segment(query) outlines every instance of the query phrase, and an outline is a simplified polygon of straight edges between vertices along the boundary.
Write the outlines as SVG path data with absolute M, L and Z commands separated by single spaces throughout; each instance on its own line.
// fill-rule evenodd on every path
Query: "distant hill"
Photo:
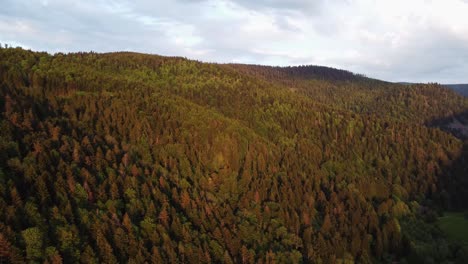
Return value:
M 459 94 L 464 96 L 467 97 L 468 97 L 468 84 L 442 84 L 442 86 L 444 86 L 453 90 Z M 416 84 L 418 83 L 404 82 L 399 82 L 396 84 L 409 85 Z
M 361 74 L 357 74 L 346 70 L 329 67 L 313 65 L 291 66 L 284 67 L 244 64 L 227 64 L 242 72 L 249 74 L 253 74 L 257 76 L 261 75 L 269 79 L 282 80 L 288 79 L 301 80 L 317 80 L 340 81 L 367 81 L 371 79 Z
M 468 84 L 445 84 L 444 86 L 448 87 L 452 89 L 458 93 L 466 97 L 468 97 Z

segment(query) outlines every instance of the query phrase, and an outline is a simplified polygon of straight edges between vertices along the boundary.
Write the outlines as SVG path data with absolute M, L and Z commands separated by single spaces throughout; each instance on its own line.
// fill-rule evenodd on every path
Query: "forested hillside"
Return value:
M 433 120 L 442 120 L 467 113 L 468 100 L 439 85 L 397 85 L 334 69 L 312 66 L 281 68 L 248 65 L 210 64 L 179 58 L 123 52 L 102 54 L 90 53 L 57 54 L 53 55 L 14 48 L 0 48 L 0 55 L 0 245 L 0 259 L 13 262 L 54 263 L 366 263 L 401 261 L 465 261 L 468 248 L 449 246 L 441 233 L 429 232 L 431 224 L 418 219 L 430 219 L 444 210 L 465 208 L 468 196 L 464 141 L 434 125 Z M 446 250 L 432 251 L 431 236 L 441 245 L 446 242 Z

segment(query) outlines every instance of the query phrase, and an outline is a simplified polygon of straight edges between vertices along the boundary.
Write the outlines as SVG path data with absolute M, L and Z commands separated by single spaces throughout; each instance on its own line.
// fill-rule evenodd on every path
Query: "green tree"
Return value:
M 28 260 L 33 261 L 38 261 L 43 259 L 44 257 L 44 238 L 43 234 L 38 227 L 32 227 L 22 231 L 22 236 L 25 242 L 26 246 L 26 255 Z

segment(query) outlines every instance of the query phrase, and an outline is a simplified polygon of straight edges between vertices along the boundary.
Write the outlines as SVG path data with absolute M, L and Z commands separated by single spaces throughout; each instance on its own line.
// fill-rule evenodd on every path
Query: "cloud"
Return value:
M 324 2 L 320 1 L 296 0 L 260 0 L 256 1 L 242 0 L 233 0 L 233 2 L 237 3 L 246 7 L 250 9 L 267 9 L 290 10 L 314 10 Z
M 21 43 L 26 43 L 36 49 L 42 49 L 52 51 L 77 51 L 82 50 L 113 51 L 122 49 L 166 54 L 171 55 L 184 53 L 191 43 L 196 43 L 197 39 L 192 35 L 193 31 L 192 27 L 179 22 L 161 17 L 154 18 L 134 13 L 126 2 L 95 1 L 47 1 L 7 1 L 7 8 L 0 11 L 0 20 L 6 24 L 14 25 L 14 30 L 2 30 L 0 34 L 1 40 L 15 40 Z M 20 27 L 27 27 L 29 31 L 15 29 Z
M 239 0 L 119 0 L 115 1 L 103 0 L 62 1 L 58 0 L 4 0 L 0 14 L 0 42 L 53 52 L 62 51 L 84 51 L 91 50 L 103 52 L 121 50 L 126 50 L 167 55 L 184 56 L 205 61 L 230 62 L 282 65 L 319 64 L 343 68 L 378 78 L 394 81 L 417 81 L 468 82 L 468 21 L 465 17 L 468 12 L 468 0 L 415 0 L 411 1 L 397 0 L 392 1 L 376 0 L 261 0 L 257 1 Z
M 347 26 L 346 34 L 341 37 L 351 42 L 357 51 L 357 55 L 346 62 L 350 69 L 371 73 L 369 75 L 385 79 L 396 80 L 455 82 L 466 81 L 467 63 L 461 59 L 468 57 L 468 22 L 465 18 L 468 6 L 460 1 L 412 1 L 410 5 L 407 1 L 396 0 L 391 2 L 360 1 L 366 3 L 366 11 L 373 15 L 354 20 L 354 24 Z M 339 58 L 335 58 L 338 64 L 345 63 L 346 56 Z M 356 64 L 352 64 L 353 59 Z

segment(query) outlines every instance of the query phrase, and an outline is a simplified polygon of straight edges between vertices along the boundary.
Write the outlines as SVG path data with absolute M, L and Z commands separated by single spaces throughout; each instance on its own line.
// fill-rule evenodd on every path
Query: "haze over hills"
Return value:
M 349 72 L 320 66 L 276 67 L 236 64 L 211 64 L 180 58 L 126 52 L 54 54 L 2 47 L 0 51 L 0 128 L 0 260 L 15 262 L 86 263 L 364 263 L 437 263 L 449 261 L 462 263 L 468 259 L 468 245 L 451 239 L 437 226 L 437 217 L 445 211 L 466 209 L 468 194 L 466 142 L 461 132 L 468 110 L 468 99 L 439 84 L 417 84 L 409 86 L 376 80 Z M 462 127 L 452 127 L 454 117 Z
M 464 96 L 468 96 L 468 84 L 444 84 L 444 86 L 446 86 L 456 91 Z

